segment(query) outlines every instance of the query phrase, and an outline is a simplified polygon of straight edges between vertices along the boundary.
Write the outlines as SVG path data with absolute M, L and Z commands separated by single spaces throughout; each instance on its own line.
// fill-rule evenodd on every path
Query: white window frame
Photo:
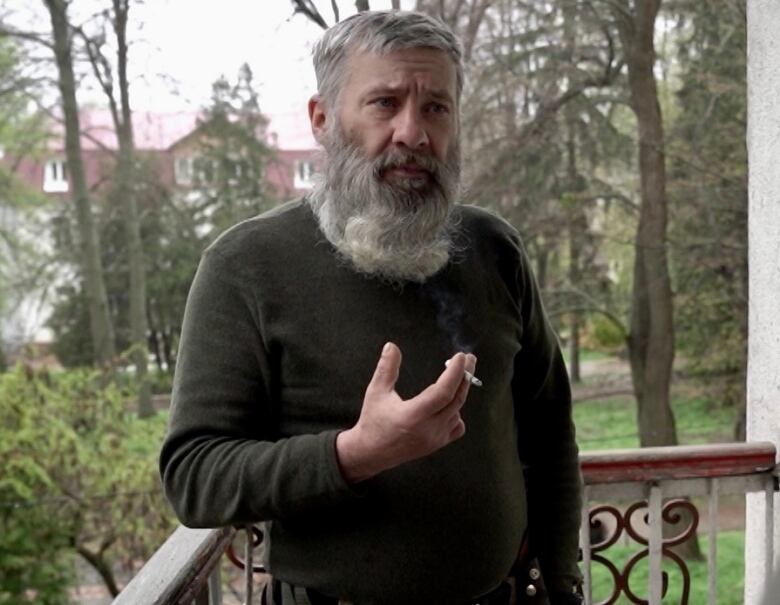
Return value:
M 192 182 L 194 171 L 194 158 L 191 156 L 179 156 L 174 159 L 174 179 L 176 184 L 181 185 L 190 185 Z
M 297 189 L 311 189 L 314 185 L 314 177 L 316 172 L 314 162 L 309 159 L 304 159 L 295 161 L 294 170 L 294 187 Z
M 44 164 L 43 181 L 43 191 L 47 193 L 55 193 L 68 192 L 69 186 L 67 168 L 67 162 L 63 159 L 50 159 Z

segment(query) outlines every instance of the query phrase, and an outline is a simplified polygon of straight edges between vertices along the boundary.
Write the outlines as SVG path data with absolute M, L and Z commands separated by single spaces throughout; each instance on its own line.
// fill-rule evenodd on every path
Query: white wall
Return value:
M 747 437 L 749 441 L 773 441 L 780 450 L 780 33 L 780 0 L 747 0 L 748 18 L 748 131 L 747 136 L 749 168 L 749 316 Z M 765 580 L 765 511 L 763 494 L 748 495 L 746 551 L 745 604 L 752 605 L 759 603 Z M 774 496 L 774 550 L 780 550 L 780 498 Z
M 24 345 L 31 343 L 50 343 L 53 339 L 53 333 L 45 324 L 51 316 L 53 297 L 57 286 L 74 280 L 73 270 L 63 264 L 46 263 L 46 258 L 53 258 L 54 246 L 48 227 L 52 220 L 51 212 L 45 207 L 29 213 L 21 212 L 0 200 L 0 230 L 10 234 L 19 245 L 33 251 L 38 255 L 36 259 L 28 258 L 23 263 L 4 239 L 0 238 L 0 277 L 3 281 L 0 294 L 0 346 L 5 354 L 15 353 Z M 30 271 L 37 275 L 37 279 L 30 282 Z

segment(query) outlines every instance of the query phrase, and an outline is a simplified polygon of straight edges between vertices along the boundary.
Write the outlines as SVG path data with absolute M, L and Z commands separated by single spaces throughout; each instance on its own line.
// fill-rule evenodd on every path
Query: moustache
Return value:
M 441 164 L 436 158 L 428 154 L 418 152 L 410 151 L 403 152 L 395 150 L 390 150 L 382 154 L 373 160 L 373 173 L 376 178 L 380 178 L 389 170 L 409 166 L 413 166 L 426 172 L 435 181 L 438 183 L 441 171 Z

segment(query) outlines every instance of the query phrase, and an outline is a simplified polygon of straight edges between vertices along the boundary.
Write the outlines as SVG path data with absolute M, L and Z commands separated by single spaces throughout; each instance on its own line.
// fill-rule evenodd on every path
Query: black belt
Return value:
M 518 558 L 512 571 L 515 587 L 515 605 L 549 605 L 547 592 L 537 559 L 528 556 L 527 548 L 524 544 L 520 551 Z M 296 595 L 302 597 L 303 592 L 311 605 L 338 605 L 340 598 L 322 594 L 311 588 L 294 587 L 281 581 L 274 579 L 264 589 L 261 601 L 262 605 L 285 605 L 288 600 L 281 595 L 285 591 L 291 594 L 293 602 L 300 602 Z M 503 581 L 498 587 L 481 596 L 463 603 L 463 605 L 510 605 L 512 601 L 512 587 L 508 581 Z
M 502 582 L 498 587 L 487 593 L 477 598 L 464 603 L 463 605 L 509 605 L 511 597 L 511 585 L 507 582 Z M 311 605 L 338 605 L 339 599 L 322 594 L 308 587 L 305 591 Z

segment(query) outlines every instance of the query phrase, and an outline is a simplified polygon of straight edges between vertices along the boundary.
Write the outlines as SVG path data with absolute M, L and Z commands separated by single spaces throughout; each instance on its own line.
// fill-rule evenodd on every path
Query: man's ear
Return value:
M 308 111 L 311 125 L 312 133 L 316 141 L 322 145 L 325 136 L 326 128 L 326 122 L 327 118 L 326 111 L 322 98 L 318 95 L 313 95 L 308 102 Z

